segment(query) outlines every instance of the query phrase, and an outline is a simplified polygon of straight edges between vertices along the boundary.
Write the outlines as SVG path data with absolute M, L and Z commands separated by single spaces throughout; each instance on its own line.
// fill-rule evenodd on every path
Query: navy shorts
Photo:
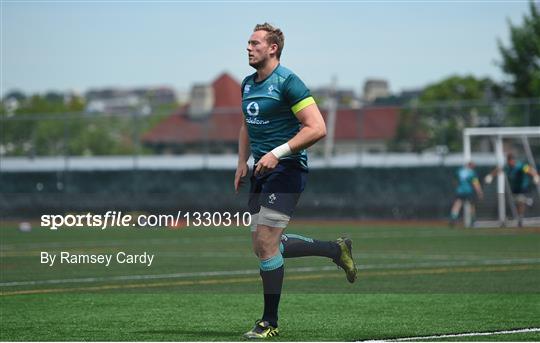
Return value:
M 473 193 L 457 193 L 456 196 L 456 198 L 461 200 L 464 201 L 474 202 L 476 198 L 475 197 Z
M 308 171 L 301 166 L 298 161 L 290 160 L 283 160 L 278 163 L 275 169 L 260 176 L 253 175 L 254 167 L 250 180 L 251 183 L 248 203 L 249 213 L 254 214 L 259 213 L 261 205 L 290 216 L 292 215 L 302 192 L 306 185 Z

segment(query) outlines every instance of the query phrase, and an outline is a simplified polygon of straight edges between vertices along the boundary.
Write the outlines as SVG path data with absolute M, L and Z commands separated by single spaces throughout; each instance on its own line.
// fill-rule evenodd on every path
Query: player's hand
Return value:
M 255 174 L 257 176 L 261 175 L 267 172 L 272 170 L 278 165 L 279 161 L 279 160 L 272 152 L 268 152 L 270 153 L 265 154 L 258 162 L 256 165 Z
M 244 162 L 240 162 L 237 167 L 235 175 L 234 184 L 235 192 L 237 193 L 244 182 L 247 175 L 248 175 L 249 169 L 248 165 Z

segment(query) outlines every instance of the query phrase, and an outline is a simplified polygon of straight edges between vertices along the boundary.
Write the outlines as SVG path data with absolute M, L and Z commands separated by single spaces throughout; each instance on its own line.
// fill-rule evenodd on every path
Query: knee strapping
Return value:
M 257 228 L 259 217 L 259 213 L 256 213 L 251 215 L 251 223 L 250 230 L 251 232 L 255 232 Z
M 290 220 L 290 216 L 275 210 L 261 206 L 258 218 L 258 224 L 265 225 L 271 227 L 282 228 L 286 228 Z

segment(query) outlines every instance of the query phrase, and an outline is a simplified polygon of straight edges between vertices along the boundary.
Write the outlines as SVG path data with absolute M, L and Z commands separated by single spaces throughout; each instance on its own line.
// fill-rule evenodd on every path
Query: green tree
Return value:
M 425 104 L 432 102 L 456 101 L 471 100 L 493 100 L 485 98 L 499 98 L 501 94 L 501 88 L 488 78 L 482 79 L 478 79 L 470 75 L 465 77 L 457 76 L 451 76 L 437 83 L 427 86 L 423 91 L 420 97 L 420 103 Z
M 4 96 L 4 100 L 9 98 L 13 98 L 20 102 L 22 102 L 26 99 L 26 95 L 21 91 L 17 90 L 11 90 Z
M 499 38 L 498 42 L 499 50 L 502 56 L 502 62 L 500 65 L 503 72 L 510 76 L 511 92 L 512 96 L 517 97 L 536 97 L 540 96 L 540 10 L 537 5 L 532 0 L 529 5 L 530 10 L 530 14 L 525 16 L 521 26 L 513 25 L 509 20 L 510 36 L 510 41 L 509 46 L 504 46 Z
M 438 145 L 445 146 L 451 151 L 459 151 L 461 147 L 461 133 L 464 127 L 476 126 L 483 118 L 485 122 L 490 122 L 493 111 L 491 106 L 488 102 L 501 97 L 502 91 L 500 87 L 488 78 L 478 79 L 472 76 L 451 76 L 441 81 L 430 85 L 424 89 L 417 102 L 413 105 L 405 106 L 400 115 L 400 121 L 397 131 L 396 139 L 393 143 L 394 149 L 420 152 Z

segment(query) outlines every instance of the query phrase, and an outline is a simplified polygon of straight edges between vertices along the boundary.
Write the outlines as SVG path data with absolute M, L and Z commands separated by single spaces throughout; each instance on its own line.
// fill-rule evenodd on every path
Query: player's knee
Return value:
M 277 247 L 269 245 L 263 245 L 258 248 L 257 256 L 261 259 L 267 259 L 278 254 L 279 252 L 279 247 Z
M 256 240 L 254 242 L 254 251 L 256 256 L 260 257 L 263 255 L 265 255 L 268 250 L 268 242 L 267 242 L 261 237 L 257 236 Z
M 261 259 L 265 259 L 275 255 L 279 252 L 279 245 L 275 243 L 261 237 L 258 237 L 255 243 L 255 254 Z
M 286 228 L 290 220 L 290 216 L 275 210 L 261 206 L 258 218 L 258 224 L 264 225 L 275 228 Z

